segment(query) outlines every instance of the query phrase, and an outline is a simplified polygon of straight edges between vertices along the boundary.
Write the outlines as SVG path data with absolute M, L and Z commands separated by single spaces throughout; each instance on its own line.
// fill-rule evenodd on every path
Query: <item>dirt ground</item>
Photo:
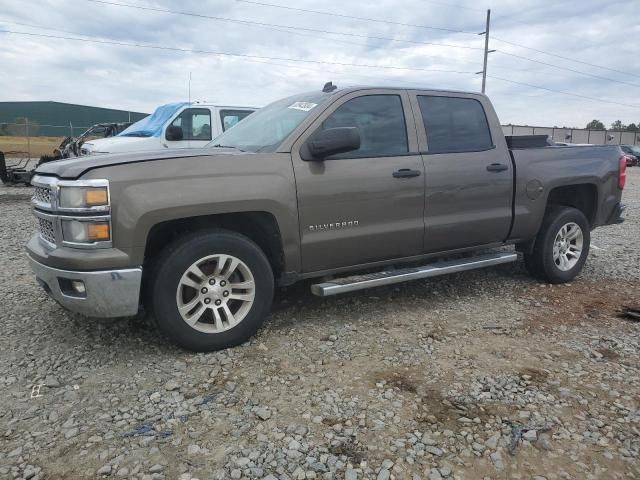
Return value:
M 0 136 L 0 151 L 5 152 L 20 152 L 27 153 L 29 150 L 32 158 L 41 156 L 47 154 L 52 154 L 54 149 L 59 146 L 63 138 L 64 137 L 29 137 L 29 144 L 26 137 L 6 136 Z
M 594 230 L 590 255 L 583 274 L 573 283 L 554 286 L 534 281 L 519 263 L 328 298 L 313 297 L 307 281 L 277 292 L 271 316 L 255 338 L 240 347 L 217 353 L 195 354 L 178 349 L 161 337 L 149 319 L 95 320 L 68 313 L 48 298 L 34 281 L 24 256 L 24 245 L 32 230 L 27 189 L 0 189 L 0 327 L 0 478 L 33 479 L 128 478 L 142 480 L 311 479 L 440 480 L 511 479 L 532 480 L 640 479 L 640 322 L 621 315 L 625 306 L 640 306 L 640 168 L 631 168 L 623 200 L 627 205 L 626 223 Z

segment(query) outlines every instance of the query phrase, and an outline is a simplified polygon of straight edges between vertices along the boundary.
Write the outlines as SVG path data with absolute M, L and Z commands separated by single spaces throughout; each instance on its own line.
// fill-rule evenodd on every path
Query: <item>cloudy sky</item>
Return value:
M 328 79 L 337 84 L 397 85 L 480 91 L 483 40 L 486 7 L 492 9 L 490 53 L 487 90 L 503 123 L 583 127 L 591 119 L 640 123 L 640 1 L 586 0 L 579 2 L 563 0 L 381 0 L 373 1 L 317 0 L 183 0 L 179 2 L 164 0 L 26 0 L 18 2 L 4 2 L 0 14 L 0 30 L 19 33 L 0 33 L 1 101 L 50 100 L 149 112 L 159 104 L 187 99 L 189 71 L 191 74 L 191 98 L 227 104 L 261 106 L 285 95 L 320 88 Z M 330 15 L 269 6 L 265 3 L 335 14 Z M 571 96 L 534 87 L 575 94 Z

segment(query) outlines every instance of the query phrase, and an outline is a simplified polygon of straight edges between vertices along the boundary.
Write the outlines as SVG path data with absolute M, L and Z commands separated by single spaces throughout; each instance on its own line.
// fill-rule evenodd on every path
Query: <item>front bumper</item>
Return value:
M 133 268 L 113 270 L 93 271 L 72 271 L 57 269 L 41 264 L 29 256 L 30 265 L 39 283 L 51 297 L 68 310 L 82 314 L 86 316 L 103 318 L 129 316 L 137 314 L 139 309 L 142 268 Z M 83 282 L 84 292 L 80 293 L 72 287 L 74 280 Z

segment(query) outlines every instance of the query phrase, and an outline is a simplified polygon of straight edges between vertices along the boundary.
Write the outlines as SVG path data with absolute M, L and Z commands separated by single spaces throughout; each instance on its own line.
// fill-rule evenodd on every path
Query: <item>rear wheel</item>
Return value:
M 267 258 L 257 245 L 244 236 L 229 231 L 210 231 L 195 234 L 179 239 L 167 248 L 158 259 L 151 275 L 149 293 L 147 301 L 159 327 L 172 341 L 185 348 L 196 351 L 212 351 L 238 345 L 252 336 L 260 327 L 270 310 L 274 287 L 273 274 Z
M 552 283 L 562 283 L 571 281 L 580 273 L 588 256 L 590 245 L 590 232 L 587 219 L 581 211 L 571 207 L 552 207 L 547 212 L 537 236 L 532 253 L 525 254 L 525 264 L 529 272 L 536 278 Z

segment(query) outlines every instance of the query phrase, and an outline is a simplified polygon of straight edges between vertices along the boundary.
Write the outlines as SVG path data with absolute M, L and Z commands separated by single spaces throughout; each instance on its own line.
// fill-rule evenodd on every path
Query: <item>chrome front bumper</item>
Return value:
M 142 268 L 136 268 L 100 271 L 67 271 L 46 266 L 36 261 L 29 256 L 30 267 L 36 276 L 38 282 L 53 299 L 66 309 L 91 317 L 97 317 L 101 318 L 131 316 L 137 314 L 139 309 Z M 83 281 L 85 293 L 79 293 L 72 288 L 72 281 Z

